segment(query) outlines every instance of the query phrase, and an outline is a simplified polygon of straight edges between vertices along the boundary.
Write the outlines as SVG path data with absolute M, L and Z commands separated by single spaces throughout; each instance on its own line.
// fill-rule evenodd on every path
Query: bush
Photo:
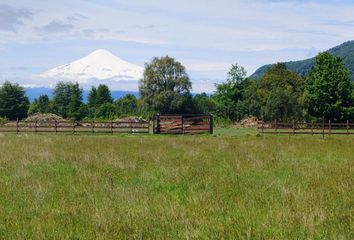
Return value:
M 7 118 L 3 117 L 0 117 L 0 126 L 5 124 L 7 122 Z

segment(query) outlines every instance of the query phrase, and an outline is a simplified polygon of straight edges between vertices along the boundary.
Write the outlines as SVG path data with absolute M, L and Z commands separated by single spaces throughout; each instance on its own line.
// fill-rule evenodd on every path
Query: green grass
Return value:
M 0 239 L 221 239 L 354 239 L 354 137 L 339 136 L 322 139 L 317 136 L 257 136 L 255 130 L 217 129 L 215 136 L 107 136 L 31 135 L 0 134 Z

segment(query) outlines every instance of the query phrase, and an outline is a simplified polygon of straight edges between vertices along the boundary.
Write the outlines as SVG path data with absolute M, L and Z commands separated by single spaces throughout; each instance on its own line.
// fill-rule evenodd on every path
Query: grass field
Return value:
M 354 239 L 354 137 L 346 136 L 331 137 L 323 139 L 317 136 L 257 136 L 254 130 L 216 129 L 215 136 L 107 136 L 33 135 L 0 134 L 0 239 L 221 239 Z

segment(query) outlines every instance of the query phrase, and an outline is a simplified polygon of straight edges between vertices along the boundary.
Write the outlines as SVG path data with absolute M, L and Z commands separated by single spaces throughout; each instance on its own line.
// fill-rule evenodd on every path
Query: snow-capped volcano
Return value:
M 93 52 L 87 56 L 71 63 L 59 66 L 39 75 L 42 78 L 62 80 L 69 80 L 76 81 L 83 84 L 93 82 L 93 80 L 97 80 L 114 81 L 114 82 L 121 81 L 136 81 L 142 78 L 143 72 L 143 68 L 137 65 L 130 63 L 119 58 L 114 55 L 108 51 L 103 49 L 101 49 Z

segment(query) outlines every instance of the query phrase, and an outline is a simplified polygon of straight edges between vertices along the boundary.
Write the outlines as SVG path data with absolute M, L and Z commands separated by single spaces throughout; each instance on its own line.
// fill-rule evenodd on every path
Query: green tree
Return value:
M 31 104 L 28 111 L 28 115 L 31 115 L 37 113 L 48 113 L 52 111 L 52 108 L 51 103 L 48 96 L 46 95 L 40 95 L 38 98 L 34 99 L 34 100 Z
M 209 96 L 205 93 L 200 93 L 202 94 L 196 94 L 193 98 L 193 103 L 195 110 L 196 113 L 203 114 L 209 114 L 214 112 L 216 108 L 216 104 L 213 98 Z
M 158 57 L 153 58 L 151 62 L 145 65 L 145 69 L 143 79 L 141 79 L 139 88 L 141 97 L 143 103 L 149 110 L 156 111 L 160 113 L 187 113 L 192 111 L 192 97 L 190 93 L 192 86 L 191 82 L 184 66 L 173 58 L 166 56 L 167 57 L 156 58 Z
M 214 95 L 215 100 L 217 105 L 216 112 L 219 117 L 227 118 L 231 120 L 231 121 L 235 121 L 240 120 L 237 111 L 237 104 L 242 98 L 243 84 L 242 84 L 245 79 L 247 74 L 245 68 L 234 63 L 234 65 L 232 65 L 225 83 L 217 84 L 216 87 L 216 91 Z
M 53 108 L 54 113 L 55 113 L 63 117 L 63 118 L 67 118 L 68 116 L 68 110 L 70 102 L 71 102 L 74 85 L 73 83 L 67 82 L 59 82 L 54 89 L 53 94 Z
M 71 94 L 70 101 L 68 105 L 68 112 L 67 116 L 72 119 L 76 120 L 80 120 L 85 117 L 85 109 L 84 105 L 82 101 L 83 97 L 82 96 L 83 90 L 80 88 L 78 83 L 71 85 Z
M 116 105 L 118 115 L 134 115 L 138 114 L 139 111 L 138 100 L 135 96 L 131 94 L 128 94 L 115 101 L 115 107 Z
M 10 82 L 6 81 L 0 88 L 0 117 L 4 117 L 11 120 L 20 119 L 22 119 L 26 117 L 29 106 L 29 101 L 25 93 L 25 89 L 17 84 L 11 84 Z
M 319 54 L 316 58 L 316 64 L 310 71 L 309 75 L 306 82 L 306 95 L 308 99 L 309 109 L 309 113 L 313 116 L 319 118 L 323 117 L 327 120 L 343 120 L 348 118 L 353 114 L 354 108 L 352 95 L 353 87 L 350 77 L 350 75 L 341 58 L 334 56 L 327 52 Z
M 264 111 L 266 118 L 265 120 L 275 121 L 275 120 L 279 121 L 288 122 L 291 120 L 295 119 L 297 110 L 296 108 L 297 108 L 296 100 L 293 95 L 284 89 L 279 87 L 277 87 L 271 91 L 264 109 Z
M 303 108 L 301 103 L 301 99 L 303 95 L 304 87 L 304 79 L 300 76 L 293 72 L 289 71 L 284 63 L 278 63 L 267 70 L 267 71 L 261 79 L 259 85 L 258 93 L 262 108 L 262 114 L 264 119 L 272 119 L 280 114 L 276 113 L 272 113 L 271 110 L 276 110 L 280 106 L 276 106 L 272 107 L 268 105 L 271 103 L 279 103 L 275 94 L 282 94 L 282 96 L 291 96 L 291 98 L 285 98 L 291 102 L 286 103 L 290 106 L 288 110 L 293 109 L 293 111 L 288 111 L 293 113 L 292 119 L 299 119 L 303 117 L 301 109 Z M 289 113 L 287 113 L 285 118 L 289 118 Z
M 97 91 L 96 87 L 92 86 L 88 96 L 88 106 L 91 107 L 95 107 L 97 103 L 96 101 L 97 99 Z
M 116 108 L 113 103 L 106 102 L 97 107 L 95 115 L 96 118 L 103 119 L 112 119 L 117 115 L 116 112 Z
M 111 95 L 110 89 L 106 85 L 102 84 L 100 84 L 97 88 L 96 94 L 95 105 L 99 106 L 106 103 L 113 103 L 113 99 Z M 94 95 L 94 92 L 91 93 Z
M 239 119 L 243 119 L 247 117 L 255 117 L 260 118 L 261 114 L 261 103 L 260 98 L 258 92 L 259 86 L 259 82 L 256 80 L 251 79 L 247 79 L 242 82 L 242 85 L 241 90 L 242 88 L 241 100 L 237 102 L 236 108 L 237 114 Z

